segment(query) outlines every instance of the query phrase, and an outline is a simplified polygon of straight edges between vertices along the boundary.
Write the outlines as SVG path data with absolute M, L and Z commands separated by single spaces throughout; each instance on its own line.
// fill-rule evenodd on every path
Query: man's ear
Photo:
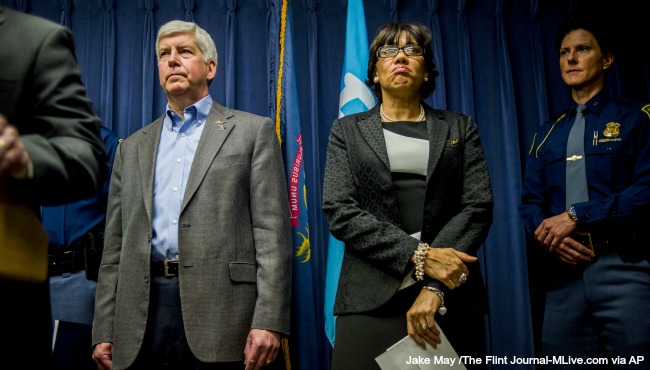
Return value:
M 210 82 L 216 75 L 216 62 L 213 60 L 211 60 L 208 64 L 208 71 L 207 78 Z

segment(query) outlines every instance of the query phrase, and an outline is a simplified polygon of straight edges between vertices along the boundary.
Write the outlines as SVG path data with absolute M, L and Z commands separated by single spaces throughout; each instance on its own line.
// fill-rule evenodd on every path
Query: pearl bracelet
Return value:
M 441 300 L 441 304 L 437 310 L 440 315 L 445 315 L 447 311 L 447 309 L 444 305 L 444 294 L 441 290 L 434 287 L 428 286 L 423 286 L 423 289 L 426 289 L 434 292 L 439 296 Z
M 413 256 L 415 267 L 415 276 L 417 281 L 422 281 L 424 278 L 424 261 L 427 255 L 427 253 L 430 247 L 427 243 L 420 243 L 414 253 L 414 258 Z

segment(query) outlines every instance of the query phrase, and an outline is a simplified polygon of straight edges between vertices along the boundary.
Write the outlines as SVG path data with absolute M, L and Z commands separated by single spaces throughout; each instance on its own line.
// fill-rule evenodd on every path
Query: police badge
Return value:
M 615 122 L 611 122 L 607 123 L 605 128 L 602 134 L 606 137 L 617 137 L 620 133 L 620 124 Z

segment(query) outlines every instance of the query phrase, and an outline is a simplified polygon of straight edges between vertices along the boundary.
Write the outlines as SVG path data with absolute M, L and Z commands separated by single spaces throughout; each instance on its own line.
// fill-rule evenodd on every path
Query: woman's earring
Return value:
M 424 79 L 425 82 L 428 82 L 428 76 L 425 76 Z
M 374 83 L 378 83 L 379 81 L 379 79 L 376 75 L 373 80 Z

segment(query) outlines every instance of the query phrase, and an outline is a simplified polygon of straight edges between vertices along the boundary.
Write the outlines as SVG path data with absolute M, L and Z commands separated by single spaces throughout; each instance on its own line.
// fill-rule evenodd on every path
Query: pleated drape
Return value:
M 457 24 L 458 40 L 457 49 L 459 64 L 458 68 L 460 75 L 460 83 L 461 107 L 460 112 L 469 115 L 474 115 L 474 87 L 472 69 L 470 43 L 470 37 L 467 17 L 465 13 L 468 1 L 466 0 L 458 0 L 457 19 Z
M 236 29 L 236 24 L 237 18 L 235 12 L 237 5 L 237 0 L 226 0 L 227 8 L 228 6 L 227 13 L 225 39 L 225 49 L 222 54 L 224 62 L 221 67 L 225 74 L 225 106 L 231 108 L 235 108 L 236 94 L 236 48 L 236 38 L 237 34 Z
M 71 28 L 70 13 L 71 1 L 69 0 L 60 0 L 61 10 L 61 19 L 60 24 L 68 28 Z
M 479 122 L 479 129 L 486 152 L 494 199 L 494 221 L 487 239 L 481 251 L 481 257 L 492 315 L 487 316 L 488 349 L 490 353 L 498 353 L 502 356 L 534 357 L 532 332 L 520 328 L 530 328 L 532 324 L 530 313 L 529 287 L 527 275 L 527 255 L 525 247 L 525 238 L 518 212 L 520 193 L 521 166 L 518 147 L 511 144 L 519 142 L 517 130 L 509 129 L 517 126 L 516 101 L 505 24 L 504 6 L 505 0 L 496 0 L 494 15 L 495 65 L 495 88 L 493 100 L 495 104 L 492 120 Z M 534 369 L 535 365 L 517 365 L 518 369 Z M 520 345 L 515 349 L 510 342 L 515 342 Z M 516 280 L 511 279 L 512 275 L 520 277 Z
M 116 49 L 115 28 L 114 0 L 105 0 L 104 16 L 102 20 L 103 24 L 102 55 L 101 82 L 101 89 L 99 113 L 105 126 L 111 129 L 113 128 L 114 96 L 115 72 L 115 53 Z
M 143 27 L 142 54 L 142 87 L 143 85 L 141 100 L 141 114 L 140 128 L 151 122 L 154 115 L 153 107 L 154 87 L 154 83 L 157 70 L 157 59 L 155 45 L 157 33 L 154 23 L 154 16 L 153 12 L 155 0 L 143 0 L 145 7 L 145 14 Z M 160 114 L 163 112 L 157 112 L 154 114 Z
M 428 25 L 432 33 L 433 54 L 437 69 L 440 73 L 436 80 L 436 87 L 431 97 L 429 97 L 429 102 L 437 109 L 446 109 L 447 105 L 446 98 L 446 84 L 444 62 L 444 57 L 442 37 L 442 32 L 437 10 L 438 8 L 439 0 L 428 0 L 427 2 L 429 11 L 428 18 Z
M 185 21 L 192 22 L 194 22 L 194 12 L 193 14 L 194 8 L 194 0 L 183 0 L 183 2 L 185 9 Z

